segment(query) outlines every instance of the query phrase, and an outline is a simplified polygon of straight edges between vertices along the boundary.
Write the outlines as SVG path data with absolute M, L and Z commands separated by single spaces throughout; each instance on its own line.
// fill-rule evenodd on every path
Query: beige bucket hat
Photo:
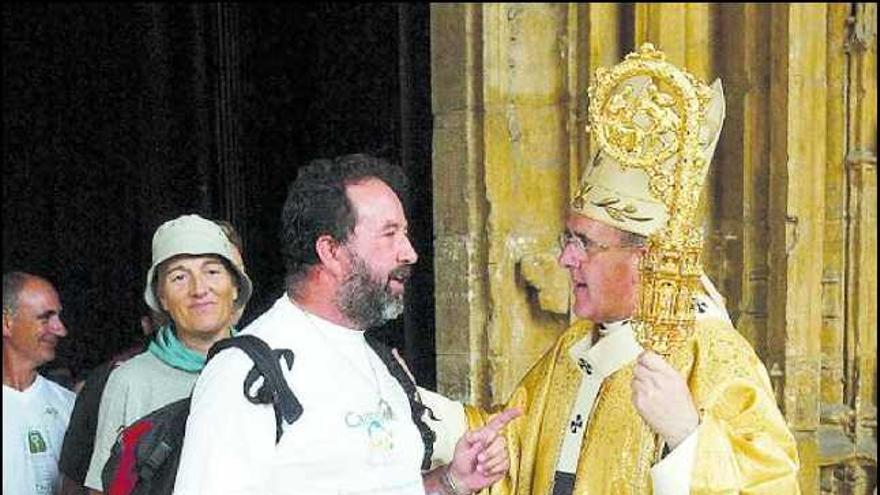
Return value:
M 155 271 L 162 262 L 179 255 L 198 255 L 213 254 L 225 258 L 238 275 L 238 298 L 234 301 L 235 309 L 244 308 L 252 294 L 253 288 L 251 281 L 240 264 L 236 262 L 234 247 L 219 225 L 196 214 L 182 216 L 164 223 L 156 231 L 152 240 L 152 264 L 147 274 L 144 298 L 148 306 L 156 312 L 165 313 L 156 296 L 155 288 L 153 284 Z

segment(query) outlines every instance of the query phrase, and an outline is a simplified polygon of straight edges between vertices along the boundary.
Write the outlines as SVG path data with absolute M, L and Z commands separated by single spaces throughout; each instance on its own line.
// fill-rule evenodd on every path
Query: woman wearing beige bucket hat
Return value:
M 144 299 L 151 310 L 165 317 L 167 322 L 160 327 L 147 350 L 122 364 L 111 374 L 101 399 L 95 445 L 85 485 L 94 490 L 102 491 L 101 472 L 109 456 L 118 431 L 135 420 L 165 405 L 188 396 L 204 364 L 207 353 L 213 343 L 236 333 L 234 326 L 252 293 L 252 284 L 244 269 L 240 255 L 219 224 L 196 215 L 185 215 L 164 223 L 155 232 L 152 242 L 152 263 L 147 273 Z

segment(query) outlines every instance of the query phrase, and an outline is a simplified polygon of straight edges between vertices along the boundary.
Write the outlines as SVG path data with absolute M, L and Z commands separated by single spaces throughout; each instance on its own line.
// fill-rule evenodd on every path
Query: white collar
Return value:
M 611 322 L 601 323 L 596 324 L 596 328 L 600 335 L 604 337 L 612 333 L 624 328 L 631 328 L 631 320 L 628 319 Z
M 638 356 L 644 350 L 636 339 L 630 320 L 602 324 L 602 330 L 597 326 L 598 331 L 604 335 L 593 345 L 591 334 L 586 336 L 570 348 L 569 353 L 570 357 L 583 369 L 586 363 L 604 377 L 613 373 L 625 365 L 635 360 Z

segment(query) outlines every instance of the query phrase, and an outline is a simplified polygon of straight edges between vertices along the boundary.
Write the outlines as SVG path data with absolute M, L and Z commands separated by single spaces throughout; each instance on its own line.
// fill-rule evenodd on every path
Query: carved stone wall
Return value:
M 704 254 L 707 271 L 724 295 L 737 327 L 755 347 L 770 372 L 778 402 L 798 440 L 802 465 L 800 477 L 803 493 L 869 493 L 876 485 L 876 5 L 844 3 L 840 4 L 464 4 L 437 4 L 431 11 L 437 369 L 439 390 L 461 399 L 486 405 L 503 401 L 528 368 L 570 321 L 567 274 L 555 265 L 556 241 L 567 203 L 593 147 L 586 132 L 586 88 L 595 67 L 613 65 L 642 42 L 651 41 L 671 59 L 707 81 L 722 77 L 727 100 L 727 118 L 701 205 L 707 242 Z

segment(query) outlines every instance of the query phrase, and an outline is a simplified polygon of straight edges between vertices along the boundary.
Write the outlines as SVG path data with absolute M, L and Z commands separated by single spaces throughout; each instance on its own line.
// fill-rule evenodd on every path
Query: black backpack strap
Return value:
M 418 429 L 424 445 L 424 453 L 422 463 L 422 470 L 428 470 L 431 465 L 436 434 L 425 422 L 422 417 L 426 411 L 432 419 L 436 420 L 432 410 L 423 404 L 418 393 L 415 382 L 411 379 L 409 374 L 393 354 L 390 347 L 368 332 L 365 336 L 367 342 L 385 364 L 392 376 L 396 379 L 403 389 L 408 399 L 411 408 L 412 420 Z
M 272 404 L 274 409 L 276 422 L 276 444 L 280 439 L 283 433 L 282 421 L 291 424 L 301 416 L 303 409 L 301 404 L 288 386 L 280 366 L 281 359 L 285 360 L 288 370 L 292 369 L 294 358 L 293 352 L 288 349 L 271 349 L 265 341 L 253 335 L 243 334 L 216 342 L 209 351 L 207 358 L 209 360 L 220 351 L 232 347 L 236 347 L 244 351 L 254 363 L 254 367 L 248 372 L 243 385 L 245 397 L 254 404 Z M 250 392 L 254 384 L 259 378 L 263 378 L 263 383 L 254 395 Z

